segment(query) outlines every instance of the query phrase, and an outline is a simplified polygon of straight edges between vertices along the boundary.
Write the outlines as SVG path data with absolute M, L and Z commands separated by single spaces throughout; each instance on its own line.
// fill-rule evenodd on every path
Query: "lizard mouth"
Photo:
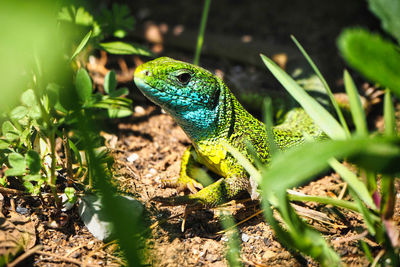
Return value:
M 160 91 L 155 88 L 151 86 L 146 82 L 146 78 L 150 77 L 151 75 L 151 71 L 142 66 L 146 65 L 144 64 L 137 67 L 134 73 L 134 82 L 139 89 L 145 94 L 147 95 L 148 92 L 153 93 L 156 91 Z

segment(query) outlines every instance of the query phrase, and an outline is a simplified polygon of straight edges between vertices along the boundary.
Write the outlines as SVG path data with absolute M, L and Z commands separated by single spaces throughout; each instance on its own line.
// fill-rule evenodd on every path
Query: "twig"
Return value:
M 230 230 L 234 228 L 251 219 L 252 219 L 252 218 L 257 216 L 263 212 L 263 210 L 258 210 L 258 211 L 245 219 L 234 225 L 233 226 L 226 229 L 220 231 L 215 234 L 222 234 L 229 231 Z
M 381 250 L 375 258 L 372 264 L 371 263 L 371 267 L 375 267 L 382 256 L 384 255 L 385 251 L 386 250 Z
M 337 244 L 348 242 L 352 241 L 359 240 L 367 236 L 368 235 L 368 231 L 366 230 L 359 234 L 344 238 L 343 238 L 336 240 L 331 241 L 332 243 Z
M 28 194 L 24 192 L 19 190 L 8 188 L 7 188 L 0 186 L 0 192 L 1 194 L 12 195 L 21 195 Z
M 67 262 L 73 263 L 80 266 L 90 266 L 97 267 L 101 265 L 91 264 L 85 264 L 85 263 L 78 260 L 77 260 L 60 255 L 53 253 L 41 251 L 36 251 L 36 255 L 37 254 L 43 255 L 56 258 L 61 260 Z
M 85 244 L 82 244 L 70 250 L 65 256 L 66 257 L 70 256 L 72 253 L 86 246 L 86 242 Z
M 31 255 L 36 253 L 37 251 L 42 249 L 43 247 L 42 245 L 38 245 L 26 251 L 21 255 L 18 257 L 12 262 L 6 265 L 9 267 L 13 267 L 16 266 L 25 259 L 29 257 Z
M 341 191 L 338 197 L 338 199 L 342 199 L 343 198 L 345 193 L 347 189 L 347 183 L 345 182 Z

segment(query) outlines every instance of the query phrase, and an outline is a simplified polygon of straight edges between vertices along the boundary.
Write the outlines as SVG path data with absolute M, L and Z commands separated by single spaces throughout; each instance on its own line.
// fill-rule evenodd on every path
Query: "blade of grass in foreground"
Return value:
M 356 175 L 347 168 L 342 164 L 335 159 L 331 159 L 329 162 L 330 166 L 341 176 L 344 181 L 348 183 L 349 187 L 356 193 L 358 197 L 364 201 L 368 206 L 372 208 L 377 209 L 369 193 L 367 188 L 364 183 L 359 180 Z
M 366 117 L 361 101 L 354 82 L 347 70 L 345 70 L 344 73 L 344 81 L 345 89 L 349 99 L 350 104 L 350 108 L 352 116 L 356 129 L 357 134 L 360 136 L 366 136 L 368 135 L 368 131 Z
M 337 102 L 335 99 L 333 94 L 327 82 L 311 58 L 300 43 L 297 40 L 292 34 L 291 38 L 299 49 L 310 65 L 323 84 L 332 104 L 338 116 L 340 122 L 348 137 L 349 135 L 350 137 L 350 130 L 349 132 L 348 126 L 344 118 L 342 111 L 341 111 Z
M 396 136 L 396 121 L 394 109 L 391 97 L 390 89 L 385 91 L 384 104 L 384 118 L 385 132 L 386 136 L 390 137 L 392 136 Z
M 330 138 L 338 140 L 342 140 L 347 138 L 347 135 L 345 131 L 332 115 L 325 109 L 314 99 L 310 96 L 284 71 L 274 62 L 266 56 L 261 54 L 261 58 L 267 67 L 275 77 L 283 86 L 296 100 L 303 108 L 307 113 L 314 121 Z

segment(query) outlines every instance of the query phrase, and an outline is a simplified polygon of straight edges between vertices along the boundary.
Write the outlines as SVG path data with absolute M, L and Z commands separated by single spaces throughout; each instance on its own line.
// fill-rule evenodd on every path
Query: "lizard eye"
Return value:
M 189 82 L 191 78 L 191 75 L 188 73 L 183 73 L 177 76 L 177 77 L 180 83 L 184 85 L 187 85 Z

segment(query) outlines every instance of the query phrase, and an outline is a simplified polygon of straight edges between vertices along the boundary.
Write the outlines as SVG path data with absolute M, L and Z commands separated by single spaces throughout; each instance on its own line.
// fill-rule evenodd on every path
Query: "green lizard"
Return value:
M 214 207 L 228 201 L 236 198 L 242 193 L 251 189 L 248 173 L 224 147 L 225 141 L 237 149 L 251 161 L 253 161 L 247 148 L 247 142 L 250 142 L 261 162 L 268 163 L 270 156 L 265 125 L 248 113 L 238 101 L 222 80 L 203 68 L 169 58 L 162 57 L 138 66 L 134 74 L 134 82 L 145 96 L 168 112 L 182 128 L 193 143 L 183 154 L 179 179 L 165 181 L 167 186 L 190 190 L 192 194 L 167 198 L 157 198 L 157 200 L 171 205 L 200 204 L 209 207 Z M 273 128 L 274 139 L 279 149 L 285 149 L 304 142 L 305 135 L 317 138 L 324 135 L 321 131 L 305 113 L 302 109 L 297 108 L 288 112 L 283 123 Z M 202 165 L 221 177 L 218 181 L 204 187 L 190 174 Z

